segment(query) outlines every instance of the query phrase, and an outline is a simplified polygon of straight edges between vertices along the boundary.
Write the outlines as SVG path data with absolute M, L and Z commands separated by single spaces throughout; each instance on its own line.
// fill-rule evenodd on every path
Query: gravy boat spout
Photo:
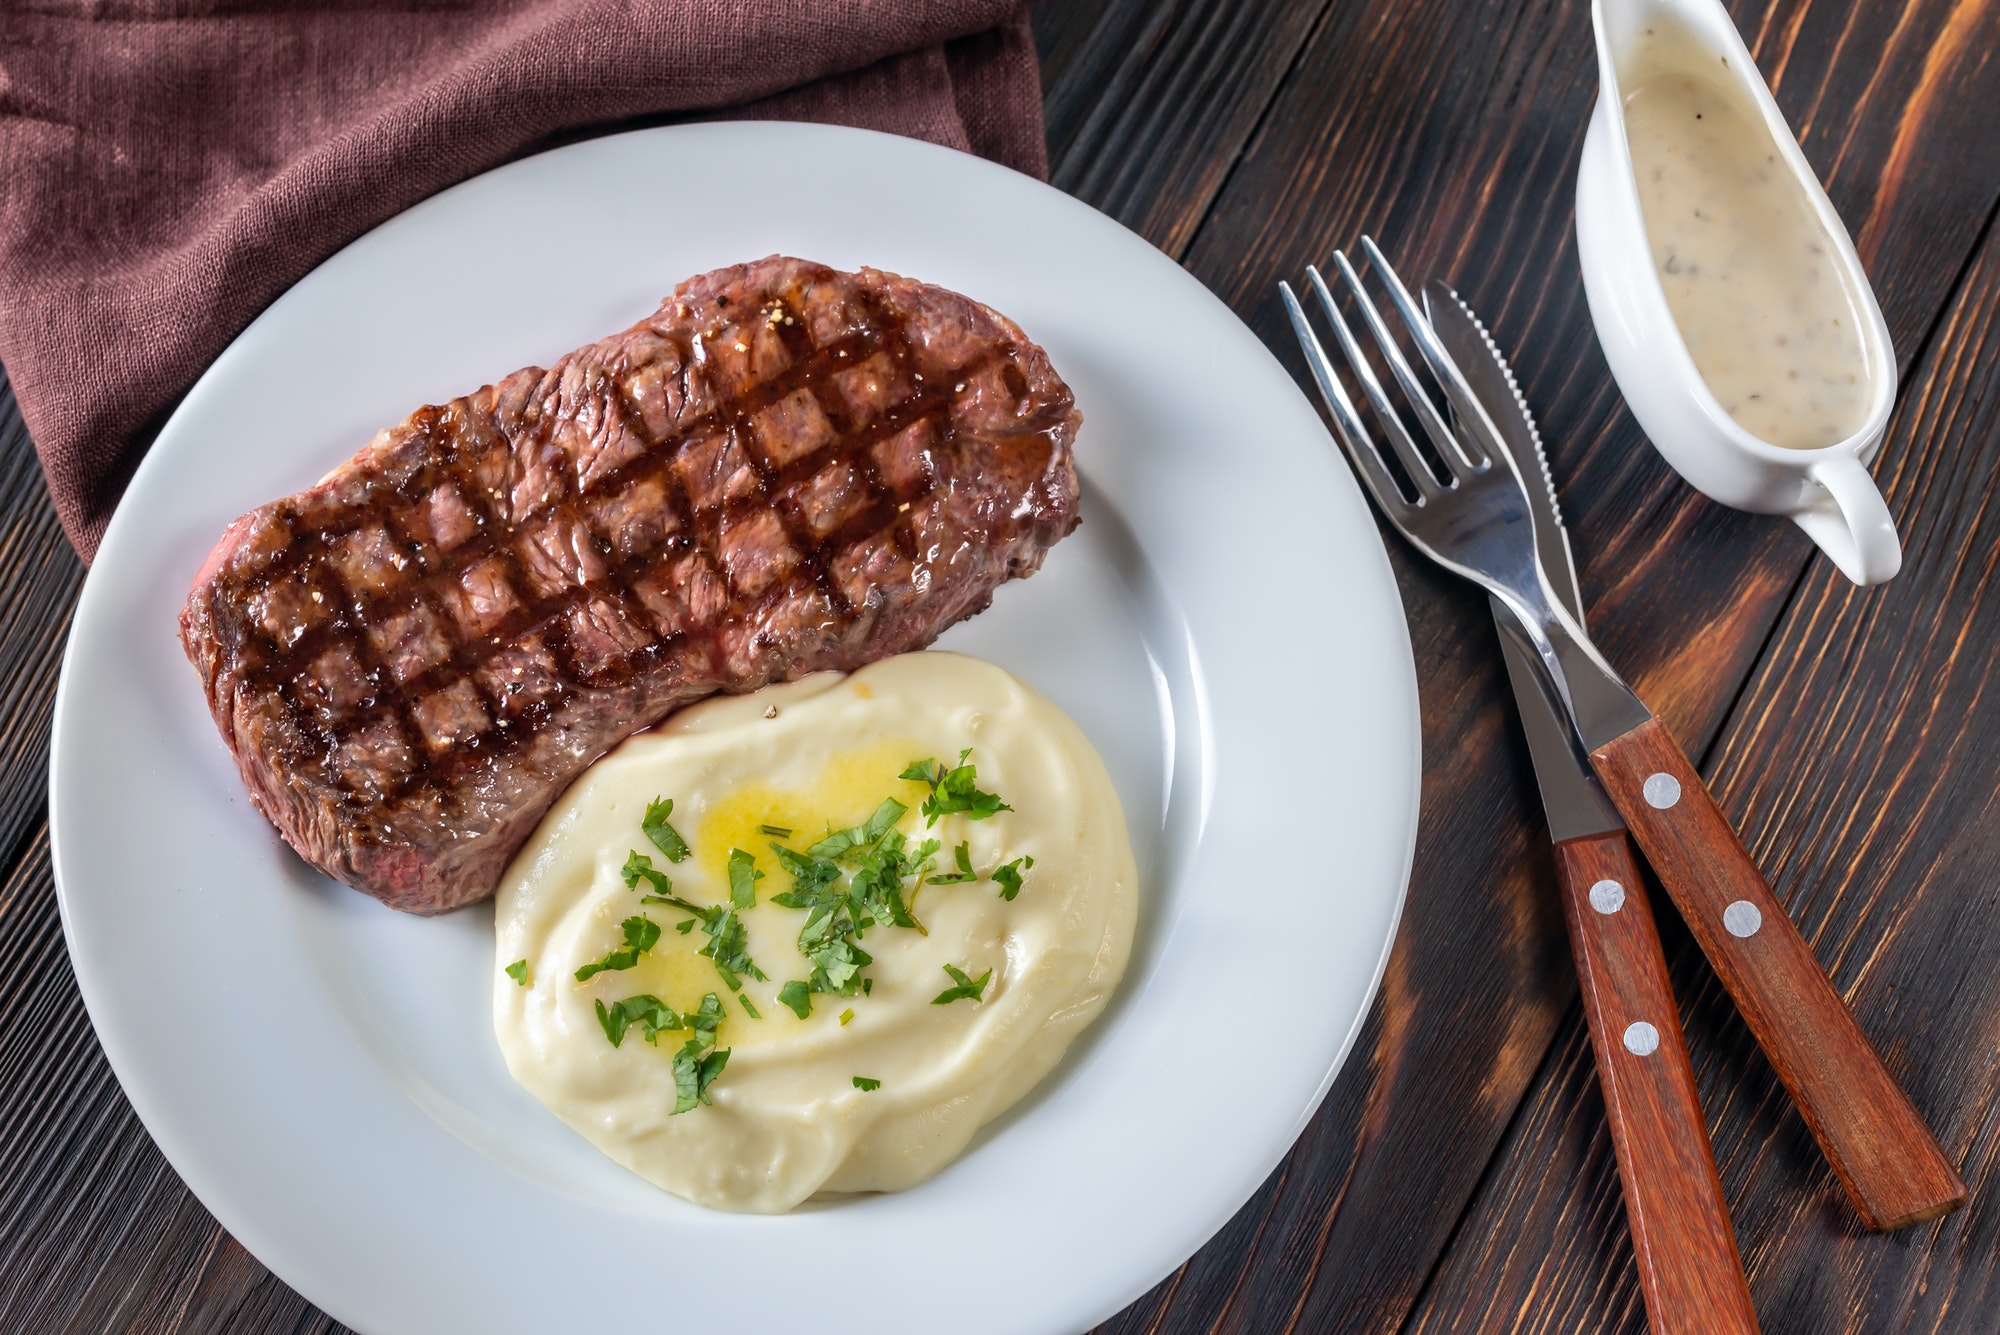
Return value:
M 1576 215 L 1579 253 L 1589 307 L 1607 362 L 1633 414 L 1657 449 L 1684 479 L 1715 501 L 1743 510 L 1789 516 L 1857 585 L 1881 584 L 1899 571 L 1902 554 L 1892 519 L 1867 467 L 1880 446 L 1895 399 L 1896 365 L 1889 332 L 1851 241 L 1720 0 L 1594 0 L 1592 9 L 1601 82 L 1579 166 Z

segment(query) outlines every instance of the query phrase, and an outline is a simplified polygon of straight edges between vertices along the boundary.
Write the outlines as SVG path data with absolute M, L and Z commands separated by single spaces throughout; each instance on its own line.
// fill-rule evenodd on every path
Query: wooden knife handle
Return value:
M 1609 795 L 1797 1105 L 1867 1227 L 1881 1232 L 1942 1216 L 1966 1203 L 1967 1189 L 1777 900 L 1684 753 L 1656 718 L 1596 749 L 1591 760 Z
M 1554 850 L 1570 937 L 1616 1155 L 1651 1335 L 1752 1335 L 1759 1330 L 1719 1180 L 1657 932 L 1630 844 L 1622 831 L 1559 842 Z

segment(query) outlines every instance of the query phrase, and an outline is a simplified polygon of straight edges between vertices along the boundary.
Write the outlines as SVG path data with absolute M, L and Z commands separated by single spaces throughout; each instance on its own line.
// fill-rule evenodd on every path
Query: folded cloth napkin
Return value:
M 88 561 L 121 490 L 165 414 L 219 352 L 269 302 L 342 244 L 441 188 L 530 151 L 637 118 L 763 118 L 825 121 L 909 134 L 1047 175 L 1036 59 L 1021 0 L 532 0 L 480 5 L 341 3 L 309 8 L 276 0 L 58 0 L 0 9 L 0 352 L 67 534 Z

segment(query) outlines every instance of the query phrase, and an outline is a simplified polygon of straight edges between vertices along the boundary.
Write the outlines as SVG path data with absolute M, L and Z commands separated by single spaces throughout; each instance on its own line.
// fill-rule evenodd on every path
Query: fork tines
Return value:
M 1279 288 L 1303 352 L 1332 417 L 1337 439 L 1378 504 L 1393 518 L 1399 518 L 1492 465 L 1487 453 L 1448 424 L 1344 252 L 1335 250 L 1332 261 L 1379 355 L 1402 392 L 1403 411 L 1399 412 L 1317 268 L 1308 265 L 1307 281 L 1342 353 L 1350 375 L 1360 387 L 1415 497 L 1400 486 L 1290 285 L 1281 280 Z M 1371 238 L 1363 236 L 1361 245 L 1420 358 L 1449 401 L 1473 394 L 1408 291 Z M 1413 419 L 1434 450 L 1427 456 L 1409 430 L 1408 419 Z

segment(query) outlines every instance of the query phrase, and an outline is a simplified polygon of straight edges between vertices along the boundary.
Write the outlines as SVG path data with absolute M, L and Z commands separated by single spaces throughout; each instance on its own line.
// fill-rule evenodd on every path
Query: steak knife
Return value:
M 1806 944 L 1678 742 L 1616 672 L 1556 594 L 1537 542 L 1530 492 L 1485 408 L 1378 247 L 1364 234 L 1363 250 L 1407 335 L 1458 421 L 1448 426 L 1354 267 L 1340 250 L 1332 253 L 1339 279 L 1403 400 L 1399 411 L 1319 271 L 1309 266 L 1305 277 L 1343 360 L 1373 410 L 1375 426 L 1364 422 L 1296 294 L 1283 282 L 1279 291 L 1332 420 L 1335 438 L 1386 519 L 1425 557 L 1494 594 L 1536 650 L 1538 676 L 1550 689 L 1602 788 L 1667 891 L 1779 1077 L 1867 1227 L 1885 1231 L 1936 1218 L 1966 1203 L 1965 1184 Z M 1427 460 L 1412 434 L 1413 426 L 1436 447 Z
M 1656 1335 L 1755 1335 L 1758 1325 L 1714 1160 L 1656 926 L 1625 825 L 1602 792 L 1518 625 L 1495 599 L 1492 611 L 1544 805 L 1574 960 L 1616 1156 L 1650 1329 Z M 1557 598 L 1581 626 L 1584 614 L 1573 561 L 1537 430 L 1504 359 L 1468 306 L 1444 285 L 1432 282 L 1423 294 L 1431 324 L 1493 422 L 1529 490 L 1538 552 Z
M 1963 1206 L 1968 1196 L 1964 1182 L 1848 1008 L 1677 741 L 1611 667 L 1557 597 L 1536 543 L 1526 484 L 1513 467 L 1465 493 L 1467 500 L 1441 493 L 1419 546 L 1498 596 L 1537 650 L 1538 675 L 1549 683 L 1602 786 L 1784 1084 L 1866 1226 L 1880 1232 L 1930 1220 Z M 1445 383 L 1446 398 L 1474 415 L 1461 426 L 1480 449 L 1501 448 L 1492 421 L 1417 310 L 1417 344 Z M 1386 271 L 1386 262 L 1364 237 L 1372 262 Z

